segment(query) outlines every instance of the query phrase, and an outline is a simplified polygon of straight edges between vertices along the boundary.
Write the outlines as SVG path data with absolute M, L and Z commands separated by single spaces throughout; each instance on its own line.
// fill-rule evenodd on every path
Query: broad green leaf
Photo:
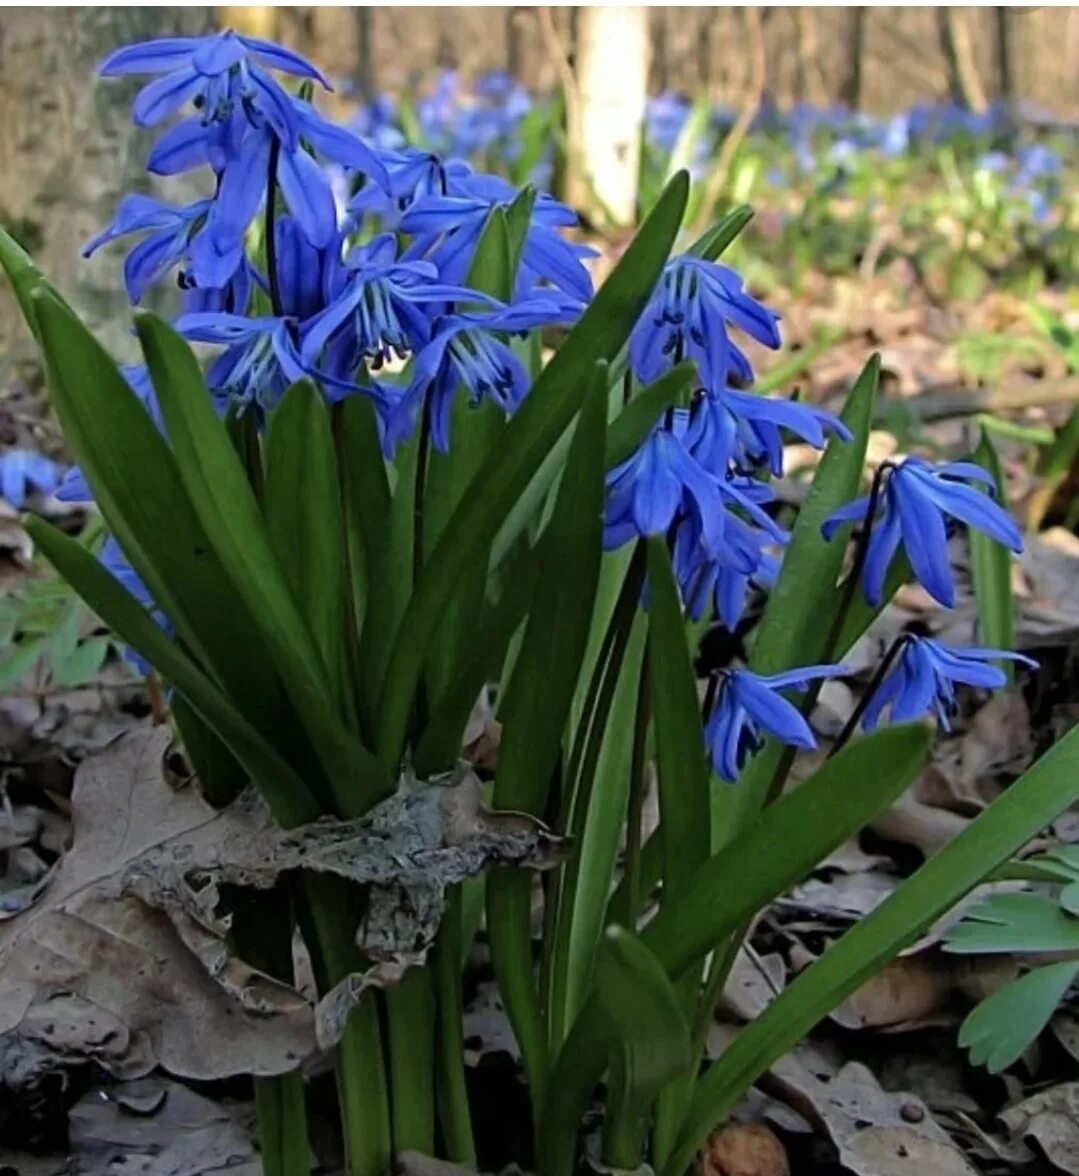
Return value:
M 923 765 L 930 738 L 927 726 L 908 725 L 886 729 L 855 740 L 823 765 L 799 787 L 762 811 L 754 822 L 697 871 L 682 899 L 663 906 L 644 932 L 644 940 L 676 978 L 769 901 L 807 873 L 834 848 L 863 827 L 909 785 Z
M 979 623 L 979 645 L 1010 651 L 1014 640 L 1014 606 L 1011 582 L 1011 559 L 1009 550 L 981 531 L 971 527 L 969 534 L 972 579 L 977 603 Z M 974 461 L 985 469 L 993 478 L 999 495 L 1004 494 L 1004 482 L 998 455 L 987 432 L 983 426 L 980 442 L 974 454 Z M 1004 662 L 1001 666 L 1010 682 L 1014 676 L 1012 662 Z
M 680 1176 L 709 1132 L 722 1122 L 752 1083 L 820 1020 L 1063 811 L 1079 800 L 1079 730 L 1072 730 L 972 822 L 969 826 L 788 986 L 756 1021 L 745 1027 L 716 1064 L 699 1080 L 679 1149 L 665 1167 L 665 1176 Z M 876 770 L 888 761 L 881 755 Z
M 45 653 L 47 649 L 47 639 L 42 636 L 21 640 L 7 649 L 0 663 L 0 691 L 6 692 L 15 689 Z
M 608 1074 L 608 1111 L 606 1161 L 616 1167 L 634 1168 L 640 1164 L 650 1106 L 669 1084 L 683 1075 L 691 1063 L 689 1030 L 680 999 L 659 962 L 634 934 L 618 926 L 606 930 L 597 960 L 595 979 L 598 1006 L 609 1023 L 611 1044 Z M 563 1128 L 572 1132 L 574 1125 L 566 1124 Z
M 578 422 L 550 521 L 539 539 L 535 587 L 529 617 L 501 712 L 503 732 L 493 798 L 495 808 L 543 814 L 589 633 L 602 547 L 602 528 L 607 364 L 598 362 Z M 519 871 L 497 871 L 488 878 L 488 928 L 493 961 L 504 1003 L 537 1090 L 546 1069 L 544 1036 L 533 979 L 531 940 L 531 878 Z
M 1067 960 L 1037 968 L 1006 985 L 979 1003 L 967 1016 L 960 1027 L 959 1045 L 968 1049 L 971 1064 L 984 1066 L 992 1073 L 998 1073 L 1017 1061 L 1047 1025 L 1079 972 L 1079 961 Z
M 339 708 L 347 713 L 344 682 L 345 622 L 345 549 L 340 494 L 336 474 L 336 463 L 327 410 L 319 392 L 310 381 L 301 381 L 289 389 L 271 416 L 264 446 L 265 482 L 263 509 L 269 542 L 278 565 L 319 652 Z
M 1079 920 L 1061 908 L 1058 903 L 1046 895 L 1026 892 L 993 894 L 968 911 L 963 920 L 949 931 L 945 940 L 945 950 L 956 953 L 1047 953 L 1079 950 Z
M 221 740 L 187 701 L 186 696 L 176 691 L 170 701 L 170 714 L 180 733 L 185 750 L 197 776 L 200 793 L 215 807 L 221 807 L 233 801 L 250 781 L 248 774 L 232 752 Z
M 844 528 L 826 544 L 821 534 L 821 525 L 834 511 L 857 496 L 863 470 L 880 367 L 879 355 L 871 358 L 853 385 L 841 417 L 854 436 L 850 443 L 833 436 L 822 458 L 809 492 L 801 508 L 775 584 L 772 589 L 750 655 L 750 669 L 762 675 L 820 662 L 829 655 L 826 648 L 842 595 L 836 588 L 845 555 Z M 735 789 L 721 786 L 713 793 L 713 848 L 738 835 L 764 802 L 783 753 L 783 746 L 770 739 L 749 765 Z
M 34 337 L 40 342 L 41 337 L 33 295 L 36 290 L 48 290 L 66 307 L 67 303 L 49 283 L 30 257 L 6 230 L 0 227 L 0 264 L 9 278 L 23 317 Z
M 67 440 L 107 524 L 159 607 L 175 626 L 179 639 L 250 720 L 282 751 L 295 744 L 289 710 L 276 673 L 263 648 L 257 628 L 231 584 L 188 497 L 173 454 L 111 359 L 56 295 L 43 285 L 31 295 L 43 344 L 52 397 Z
M 402 752 L 409 714 L 426 655 L 446 607 L 467 571 L 484 557 L 505 516 L 579 409 L 592 365 L 598 359 L 610 359 L 626 339 L 663 267 L 680 224 L 688 187 L 688 176 L 676 177 L 578 323 L 539 378 L 507 428 L 501 445 L 475 476 L 463 500 L 447 524 L 400 626 L 384 683 L 377 741 L 378 755 L 386 770 L 394 770 Z
M 734 208 L 693 243 L 686 252 L 709 261 L 715 261 L 729 246 L 745 228 L 754 215 L 754 210 L 749 206 L 744 204 Z
M 473 408 L 464 389 L 459 386 L 452 402 L 450 427 L 451 449 L 447 454 L 432 450 L 426 458 L 422 514 L 425 562 L 480 467 L 499 444 L 506 427 L 505 413 L 489 399 Z M 450 599 L 428 654 L 425 676 L 426 689 L 435 696 L 443 694 L 456 678 L 456 665 L 465 657 L 474 634 L 483 602 L 486 561 L 479 558 Z M 489 215 L 472 260 L 467 285 L 507 302 L 512 298 L 516 264 L 527 223 L 520 225 L 520 212 L 514 213 L 518 239 L 511 244 L 508 215 L 498 206 Z M 534 197 L 533 193 L 520 207 L 529 216 Z M 452 759 L 439 767 L 452 767 Z
M 53 656 L 51 663 L 51 678 L 54 685 L 61 687 L 77 686 L 89 682 L 101 667 L 107 654 L 110 642 L 107 637 L 98 636 L 85 639 L 62 657 Z
M 649 587 L 648 642 L 651 670 L 661 836 L 664 859 L 663 904 L 683 899 L 695 874 L 710 855 L 709 778 L 696 684 L 678 591 L 665 539 L 656 536 L 648 541 L 648 583 Z
M 329 673 L 275 557 L 257 501 L 225 429 L 215 413 L 193 353 L 183 339 L 155 315 L 141 313 L 136 324 L 183 483 L 213 549 L 250 614 L 281 675 L 282 681 L 328 778 L 336 806 L 342 815 L 360 815 L 390 784 L 354 734 L 347 729 L 331 694 Z
M 608 897 L 615 869 L 628 802 L 633 719 L 642 668 L 646 635 L 644 617 L 638 614 L 607 664 L 579 775 L 568 772 L 567 787 L 576 789 L 572 798 L 572 817 L 569 828 L 578 850 L 563 869 L 559 899 L 557 932 L 554 938 L 553 982 L 549 1010 L 552 1042 L 558 1043 L 588 998 L 598 946 L 601 941 Z
M 235 708 L 230 700 L 175 642 L 160 629 L 145 608 L 81 545 L 41 519 L 29 518 L 25 525 L 30 536 L 59 573 L 72 584 L 94 612 L 127 643 L 143 655 L 182 694 L 207 725 L 211 727 L 244 766 L 269 803 L 276 819 L 287 826 L 315 820 L 322 811 L 303 779 Z
M 797 881 L 898 796 L 920 770 L 929 746 L 928 728 L 907 726 L 885 730 L 852 743 L 797 789 L 761 812 L 755 824 L 699 868 L 684 897 L 663 907 L 640 937 L 674 981 L 756 913 Z M 596 999 L 594 994 L 573 1023 L 547 1084 L 540 1138 L 541 1156 L 549 1156 L 544 1175 L 568 1173 L 573 1152 L 559 1132 L 565 1123 L 580 1122 L 606 1062 L 597 1023 Z

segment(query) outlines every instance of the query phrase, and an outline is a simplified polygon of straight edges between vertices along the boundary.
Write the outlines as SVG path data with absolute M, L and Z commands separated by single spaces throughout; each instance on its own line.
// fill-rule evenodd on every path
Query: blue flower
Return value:
M 436 264 L 443 281 L 461 283 L 466 279 L 474 253 L 492 207 L 508 208 L 519 192 L 501 178 L 477 173 L 453 175 L 449 193 L 425 195 L 413 201 L 400 221 L 402 230 L 416 235 L 422 243 L 431 242 L 425 255 Z M 592 298 L 592 280 L 581 259 L 596 255 L 591 248 L 574 244 L 559 236 L 558 229 L 577 225 L 577 213 L 547 194 L 538 194 L 524 242 L 518 276 L 519 296 L 538 282 L 546 282 L 583 303 Z
M 177 330 L 191 341 L 224 344 L 228 347 L 212 364 L 207 373 L 207 383 L 214 392 L 221 408 L 234 403 L 241 411 L 253 405 L 260 414 L 273 408 L 291 384 L 313 374 L 303 362 L 294 336 L 295 324 L 292 319 L 272 317 L 251 318 L 225 313 L 203 313 L 180 316 L 175 325 Z
M 862 723 L 864 730 L 873 731 L 886 707 L 890 712 L 890 722 L 904 723 L 926 714 L 934 714 L 943 731 L 950 731 L 950 718 L 956 711 L 955 685 L 960 684 L 991 690 L 1005 686 L 1007 679 L 1002 669 L 987 663 L 998 660 L 1011 660 L 1036 668 L 1037 663 L 1024 655 L 1004 650 L 953 646 L 924 637 L 907 636 L 897 664 L 877 687 L 865 711 Z
M 609 473 L 604 535 L 605 548 L 612 549 L 636 536 L 665 535 L 683 512 L 689 512 L 699 526 L 700 540 L 711 558 L 718 558 L 724 539 L 724 527 L 728 507 L 740 508 L 779 543 L 787 536 L 760 507 L 772 498 L 772 491 L 762 482 L 732 476 L 726 471 L 718 475 L 700 463 L 688 448 L 691 432 L 689 411 L 680 408 L 656 425 L 636 453 Z
M 715 772 L 724 780 L 734 783 L 750 757 L 763 747 L 763 731 L 793 747 L 810 750 L 816 748 L 816 741 L 805 719 L 793 704 L 777 692 L 788 687 L 803 691 L 810 681 L 837 677 L 845 673 L 844 667 L 833 665 L 815 665 L 767 676 L 759 675 L 744 669 L 722 672 L 715 705 L 705 727 L 705 737 Z
M 719 392 L 726 388 L 732 375 L 742 384 L 752 383 L 753 374 L 748 358 L 729 337 L 728 326 L 734 325 L 765 346 L 778 349 L 781 342 L 777 326 L 779 316 L 745 292 L 741 277 L 728 267 L 685 254 L 669 261 L 630 337 L 630 362 L 637 379 L 649 384 L 681 360 L 690 359 L 696 363 L 701 382 L 708 391 Z
M 13 449 L 0 455 L 0 496 L 17 510 L 21 510 L 32 492 L 37 491 L 45 495 L 51 495 L 60 484 L 63 470 L 60 465 L 37 453 L 25 450 Z
M 133 118 L 139 126 L 154 126 L 191 99 L 200 108 L 206 121 L 224 122 L 237 105 L 244 104 L 278 123 L 286 138 L 292 130 L 287 113 L 287 95 L 265 70 L 269 68 L 321 83 L 327 90 L 331 88 L 323 75 L 302 57 L 278 45 L 228 31 L 204 37 L 161 38 L 127 46 L 109 55 L 99 70 L 103 77 L 162 74 L 138 93 L 133 105 Z
M 147 288 L 184 260 L 192 246 L 192 240 L 203 228 L 212 205 L 210 200 L 200 200 L 179 209 L 146 195 L 130 194 L 122 199 L 112 223 L 83 247 L 83 256 L 88 257 L 105 244 L 130 233 L 147 232 L 147 236 L 129 252 L 124 264 L 125 286 L 131 301 L 137 304 Z
M 965 462 L 948 463 L 935 467 L 920 457 L 909 457 L 897 466 L 890 466 L 880 472 L 881 484 L 864 567 L 864 588 L 867 601 L 875 607 L 881 602 L 884 578 L 901 543 L 918 580 L 941 605 L 953 607 L 955 595 L 947 544 L 947 521 L 952 518 L 975 528 L 1016 553 L 1024 549 L 1019 527 L 991 496 L 966 483 L 979 482 L 995 490 L 993 479 L 980 466 Z M 864 521 L 872 495 L 866 495 L 834 512 L 821 526 L 826 540 L 845 522 Z
M 148 589 L 138 574 L 131 566 L 115 538 L 110 535 L 106 540 L 98 557 L 101 564 L 138 602 L 146 608 L 157 625 L 169 636 L 176 634 L 174 628 L 165 615 L 156 606 Z M 143 676 L 148 676 L 152 671 L 152 666 L 132 647 L 123 647 L 123 657 Z
M 430 261 L 398 261 L 396 236 L 387 232 L 352 250 L 344 264 L 341 293 L 316 316 L 304 333 L 303 354 L 307 360 L 316 360 L 334 334 L 345 330 L 355 355 L 374 361 L 376 367 L 396 355 L 401 358 L 430 341 L 433 321 L 427 309 L 430 305 L 464 301 L 473 303 L 494 301 L 468 288 L 440 283 L 438 271 Z
M 538 294 L 532 298 L 487 314 L 465 313 L 449 315 L 438 321 L 430 342 L 415 355 L 410 383 L 402 393 L 387 392 L 393 399 L 386 409 L 384 444 L 389 453 L 413 431 L 422 405 L 426 406 L 433 444 L 441 452 L 448 451 L 452 404 L 458 385 L 464 385 L 470 394 L 469 402 L 474 408 L 489 400 L 506 412 L 515 412 L 530 388 L 530 378 L 520 359 L 500 336 L 526 331 L 544 325 L 573 322 L 579 308 L 555 296 Z
M 701 540 L 701 528 L 695 517 L 687 516 L 677 527 L 673 552 L 673 566 L 687 614 L 692 621 L 702 620 L 711 605 L 720 621 L 728 630 L 734 631 L 744 610 L 747 593 L 751 584 L 764 588 L 772 584 L 779 569 L 779 559 L 765 549 L 778 541 L 774 535 L 751 526 L 733 512 L 728 512 L 724 520 L 722 544 L 711 552 Z
M 727 387 L 715 392 L 706 392 L 695 407 L 688 443 L 695 457 L 707 468 L 717 473 L 733 462 L 740 469 L 750 469 L 767 466 L 776 477 L 783 476 L 783 442 L 780 430 L 785 428 L 818 449 L 824 446 L 827 435 L 836 435 L 846 442 L 852 439 L 850 431 L 837 417 L 825 410 L 812 405 L 740 391 Z

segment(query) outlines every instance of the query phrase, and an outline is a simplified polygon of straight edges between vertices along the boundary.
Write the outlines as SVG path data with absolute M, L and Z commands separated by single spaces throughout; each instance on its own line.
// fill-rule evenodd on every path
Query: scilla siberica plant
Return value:
M 58 413 L 79 465 L 61 492 L 96 503 L 112 535 L 104 564 L 40 519 L 26 524 L 45 555 L 171 688 L 172 710 L 210 800 L 223 804 L 252 780 L 282 826 L 367 812 L 409 772 L 428 780 L 454 767 L 470 708 L 486 682 L 497 682 L 502 733 L 492 806 L 543 818 L 571 844 L 563 862 L 543 876 L 543 942 L 532 942 L 532 875 L 504 868 L 450 897 L 428 960 L 385 993 L 359 996 L 335 1052 L 347 1171 L 372 1176 L 409 1148 L 474 1163 L 461 1030 L 461 963 L 482 909 L 501 997 L 521 1048 L 535 1122 L 533 1163 L 547 1176 L 573 1171 L 581 1126 L 597 1087 L 604 1091 L 603 1159 L 613 1166 L 683 1172 L 703 1139 L 772 1060 L 1079 793 L 1075 739 L 1065 741 L 796 981 L 702 1074 L 697 1073 L 714 1007 L 749 920 L 904 790 L 923 764 L 929 736 L 920 724 L 842 736 L 830 758 L 790 795 L 783 792 L 793 750 L 815 746 L 808 718 L 816 690 L 911 569 L 933 595 L 950 604 L 946 527 L 962 522 L 1015 549 L 1020 538 L 974 466 L 886 465 L 857 501 L 878 370 L 870 361 L 840 416 L 756 393 L 742 335 L 777 348 L 778 321 L 717 258 L 750 217 L 742 208 L 672 258 L 687 200 L 687 176 L 675 175 L 604 285 L 593 296 L 583 248 L 561 236 L 575 218 L 560 202 L 421 151 L 375 147 L 325 120 L 309 99 L 324 79 L 307 61 L 277 46 L 227 33 L 122 48 L 101 72 L 150 78 L 135 100 L 135 121 L 151 128 L 176 115 L 150 151 L 150 169 L 165 175 L 202 168 L 210 194 L 182 209 L 132 195 L 96 242 L 137 235 L 123 272 L 133 302 L 158 280 L 175 279 L 184 306 L 172 327 L 144 311 L 136 319 L 146 367 L 119 370 L 9 237 L 0 256 L 43 352 Z M 253 964 L 290 982 L 292 918 L 304 936 L 322 993 L 366 968 L 356 940 L 365 894 L 303 873 L 288 890 L 234 913 L 234 946 Z M 958 651 L 914 639 L 892 654 L 865 724 L 951 710 L 955 683 L 999 686 L 998 650 Z M 297 1073 L 257 1080 L 265 1171 L 308 1171 L 302 1084 Z M 785 433 L 826 450 L 792 529 L 780 524 L 767 476 L 781 473 Z M 748 665 L 718 667 L 700 704 L 688 635 L 710 616 L 747 636 Z M 647 760 L 657 767 L 660 827 L 641 843 Z M 861 522 L 849 574 L 836 530 Z M 184 339 L 216 348 L 203 372 Z M 759 625 L 749 624 L 749 594 L 767 597 Z

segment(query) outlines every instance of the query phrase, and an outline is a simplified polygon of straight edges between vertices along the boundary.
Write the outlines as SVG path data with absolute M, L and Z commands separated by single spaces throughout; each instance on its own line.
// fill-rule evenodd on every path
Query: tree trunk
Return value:
M 113 246 L 91 261 L 83 260 L 79 253 L 87 241 L 112 219 L 121 197 L 130 191 L 151 189 L 144 167 L 152 136 L 133 127 L 129 106 L 140 81 L 99 80 L 95 73 L 102 59 L 117 46 L 157 36 L 199 34 L 213 27 L 212 8 L 12 8 L 0 27 L 0 221 L 30 250 L 45 273 L 81 313 L 102 342 L 123 359 L 138 353 L 130 334 L 130 322 L 118 261 L 124 246 Z M 9 291 L 0 291 L 0 352 L 8 361 L 34 354 L 28 335 L 21 327 Z M 190 187 L 181 181 L 170 183 L 168 192 L 190 199 Z
M 994 7 L 996 34 L 996 52 L 999 95 L 1010 110 L 1015 105 L 1015 79 L 1011 16 L 1008 8 L 1003 6 Z
M 574 167 L 566 180 L 571 202 L 596 221 L 628 226 L 635 221 L 640 152 L 640 139 L 646 99 L 649 57 L 648 8 L 641 6 L 617 7 L 582 7 L 579 11 L 576 75 L 579 104 L 579 142 L 571 145 L 570 158 Z
M 950 96 L 952 100 L 977 113 L 983 113 L 988 105 L 977 70 L 966 12 L 962 8 L 946 7 L 937 9 L 938 27 L 942 49 L 948 68 Z
M 861 111 L 863 104 L 864 60 L 865 52 L 868 14 L 866 7 L 854 7 L 851 11 L 850 39 L 848 45 L 848 55 L 847 72 L 841 90 L 840 97 L 853 111 Z

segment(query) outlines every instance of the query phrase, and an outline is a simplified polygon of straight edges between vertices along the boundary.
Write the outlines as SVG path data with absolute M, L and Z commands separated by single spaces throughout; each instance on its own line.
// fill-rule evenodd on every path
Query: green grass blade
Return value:
M 751 1083 L 808 1032 L 819 1021 L 1062 812 L 1079 800 L 1079 730 L 1072 730 L 959 835 L 787 987 L 766 1012 L 743 1030 L 718 1062 L 699 1080 L 680 1148 L 665 1168 L 666 1176 L 680 1176 L 709 1131 L 721 1123 Z M 877 771 L 889 762 L 882 754 L 877 761 Z
M 579 418 L 550 521 L 539 540 L 532 607 L 501 712 L 503 733 L 493 797 L 494 808 L 543 814 L 589 633 L 598 576 L 602 541 L 607 365 L 598 363 Z M 533 1091 L 540 1092 L 546 1071 L 545 1039 L 534 982 L 531 937 L 531 877 L 520 871 L 497 871 L 487 879 L 488 932 L 495 972 L 507 1012 L 522 1050 Z
M 692 255 L 714 262 L 741 233 L 754 216 L 754 210 L 749 206 L 744 204 L 734 208 L 693 243 L 686 252 Z
M 286 690 L 326 772 L 339 812 L 359 816 L 390 784 L 354 734 L 348 731 L 330 693 L 328 672 L 276 559 L 259 507 L 224 425 L 215 414 L 195 357 L 184 340 L 155 315 L 139 314 L 138 331 L 176 457 L 181 479 L 215 552 L 254 621 L 281 674 Z M 340 525 L 328 541 L 340 546 Z
M 981 531 L 971 528 L 969 532 L 972 577 L 979 619 L 979 645 L 1010 651 L 1014 641 L 1014 604 L 1011 581 L 1011 557 L 1008 549 Z M 1004 483 L 999 458 L 987 431 L 983 427 L 979 444 L 973 456 L 975 462 L 983 467 L 993 477 L 999 496 L 1004 494 Z M 1009 681 L 1014 680 L 1014 668 L 1012 662 L 1002 662 L 1001 666 Z
M 96 613 L 118 635 L 150 661 L 187 700 L 191 707 L 230 749 L 265 796 L 279 822 L 287 826 L 315 819 L 322 811 L 301 777 L 237 710 L 215 683 L 161 630 L 148 613 L 83 546 L 43 520 L 29 517 L 24 525 L 39 549 Z
M 340 493 L 336 475 L 336 462 L 328 415 L 323 399 L 311 381 L 303 381 L 290 388 L 271 416 L 265 442 L 265 483 L 263 507 L 269 543 L 299 613 L 303 617 L 326 670 L 331 690 L 340 711 L 347 714 L 345 686 L 345 547 Z

